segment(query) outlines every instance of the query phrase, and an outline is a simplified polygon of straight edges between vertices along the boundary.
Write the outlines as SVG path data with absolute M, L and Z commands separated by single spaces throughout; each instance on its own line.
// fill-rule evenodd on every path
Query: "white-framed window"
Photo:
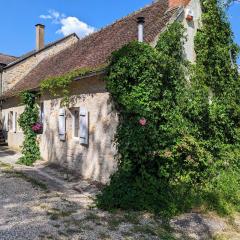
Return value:
M 79 139 L 79 135 L 80 131 L 79 126 L 80 128 L 79 113 L 79 108 L 74 108 L 71 110 L 72 116 L 72 134 L 74 139 Z
M 18 130 L 18 123 L 17 119 L 18 121 L 18 116 L 17 112 L 14 112 L 14 119 L 13 128 L 13 132 L 15 132 L 15 134 Z
M 78 140 L 80 144 L 84 145 L 88 145 L 89 129 L 88 130 L 89 120 L 89 113 L 85 107 L 81 107 L 79 108 L 73 108 L 71 109 L 72 119 L 72 133 L 73 139 Z
M 66 112 L 64 108 L 60 108 L 59 111 L 58 119 L 58 123 L 59 139 L 62 141 L 66 141 Z
M 8 132 L 9 130 L 9 113 L 7 112 L 5 112 L 3 118 L 4 125 L 3 126 L 4 131 Z
M 10 111 L 9 114 L 8 123 L 8 127 L 9 131 L 13 131 L 13 111 Z
M 18 118 L 17 112 L 11 111 L 9 112 L 8 121 L 8 130 L 14 133 L 16 133 L 18 128 L 17 118 Z
M 44 102 L 42 102 L 40 103 L 39 116 L 39 122 L 43 124 L 44 122 Z

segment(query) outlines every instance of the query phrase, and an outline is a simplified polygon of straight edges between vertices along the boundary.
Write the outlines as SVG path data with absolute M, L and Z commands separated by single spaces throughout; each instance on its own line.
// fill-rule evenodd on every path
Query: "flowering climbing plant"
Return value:
M 118 208 L 140 210 L 146 210 L 169 215 L 179 213 L 197 206 L 202 202 L 204 206 L 221 211 L 228 211 L 229 206 L 239 206 L 240 200 L 240 193 L 239 189 L 240 175 L 240 80 L 236 65 L 238 47 L 234 44 L 231 29 L 223 10 L 217 0 L 203 0 L 202 29 L 198 31 L 195 39 L 196 63 L 192 65 L 184 60 L 184 54 L 183 50 L 185 35 L 183 26 L 178 21 L 170 25 L 160 36 L 155 49 L 145 43 L 131 42 L 119 50 L 113 53 L 106 80 L 108 90 L 111 94 L 115 107 L 119 114 L 119 124 L 115 138 L 117 150 L 118 170 L 112 175 L 110 184 L 105 187 L 97 200 L 98 205 L 104 209 Z
M 24 140 L 22 148 L 22 156 L 19 160 L 19 163 L 27 165 L 32 165 L 36 160 L 40 159 L 40 151 L 39 146 L 36 140 L 37 136 L 35 131 L 34 129 L 40 128 L 39 124 L 38 127 L 36 124 L 38 120 L 39 116 L 39 110 L 37 105 L 35 101 L 37 96 L 36 93 L 26 91 L 21 93 L 21 96 L 22 102 L 25 106 L 24 112 L 19 116 L 18 122 L 23 131 L 24 135 Z
M 42 133 L 43 128 L 43 124 L 41 123 L 37 123 L 39 122 L 35 123 L 32 127 L 32 130 L 36 133 Z

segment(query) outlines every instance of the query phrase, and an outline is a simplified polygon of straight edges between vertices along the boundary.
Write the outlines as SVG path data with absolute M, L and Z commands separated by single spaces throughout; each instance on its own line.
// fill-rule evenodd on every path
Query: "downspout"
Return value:
M 2 76 L 3 68 L 1 64 L 0 65 L 0 97 L 2 94 Z
M 0 63 L 0 97 L 3 93 L 3 78 L 2 75 L 3 77 L 3 72 L 4 68 L 6 65 L 7 64 Z
M 2 80 L 3 66 L 4 65 L 0 64 L 0 98 L 2 95 L 2 87 L 3 83 L 2 85 Z M 0 100 L 0 124 L 1 122 L 0 126 L 0 130 L 2 130 L 3 126 L 2 117 L 2 100 Z
M 4 64 L 0 63 L 0 97 L 2 96 L 3 92 L 3 70 L 6 65 L 7 64 Z M 3 127 L 2 124 L 3 126 L 2 119 L 2 111 L 3 105 L 3 101 L 1 98 L 0 103 L 0 118 L 1 126 L 0 124 L 1 129 Z

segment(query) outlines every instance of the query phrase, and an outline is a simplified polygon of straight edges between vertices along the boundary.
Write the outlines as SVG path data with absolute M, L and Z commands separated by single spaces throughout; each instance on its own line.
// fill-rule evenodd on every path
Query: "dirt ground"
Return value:
M 60 239 L 72 239 L 90 240 L 97 239 L 111 239 L 115 240 L 122 239 L 128 240 L 135 239 L 161 239 L 165 240 L 184 239 L 211 239 L 220 240 L 229 239 L 235 240 L 240 239 L 240 215 L 236 215 L 228 218 L 221 218 L 214 213 L 202 214 L 196 212 L 186 213 L 171 220 L 167 223 L 156 217 L 146 212 L 126 212 L 120 211 L 112 213 L 107 212 L 97 209 L 94 205 L 94 200 L 95 196 L 99 191 L 97 184 L 89 181 L 68 179 L 61 178 L 62 174 L 55 169 L 44 167 L 36 167 L 31 168 L 17 167 L 8 163 L 0 158 L 0 240 L 7 240 Z

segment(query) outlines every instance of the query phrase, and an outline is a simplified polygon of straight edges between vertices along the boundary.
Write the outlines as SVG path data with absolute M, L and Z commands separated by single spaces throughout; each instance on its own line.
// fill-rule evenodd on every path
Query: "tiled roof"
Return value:
M 16 57 L 7 55 L 0 53 L 0 64 L 6 64 L 6 65 L 16 60 L 18 58 Z
M 145 17 L 144 38 L 145 42 L 150 43 L 154 41 L 157 36 L 166 26 L 170 20 L 176 16 L 179 12 L 181 8 L 168 9 L 168 0 L 160 0 L 108 26 L 107 27 L 84 38 L 55 56 L 44 60 L 37 65 L 32 71 L 12 88 L 3 95 L 5 97 L 9 97 L 21 91 L 26 90 L 34 89 L 38 88 L 41 81 L 49 77 L 58 76 L 75 69 L 86 67 L 97 67 L 107 63 L 112 52 L 133 40 L 137 40 L 137 23 L 136 21 L 137 17 Z

